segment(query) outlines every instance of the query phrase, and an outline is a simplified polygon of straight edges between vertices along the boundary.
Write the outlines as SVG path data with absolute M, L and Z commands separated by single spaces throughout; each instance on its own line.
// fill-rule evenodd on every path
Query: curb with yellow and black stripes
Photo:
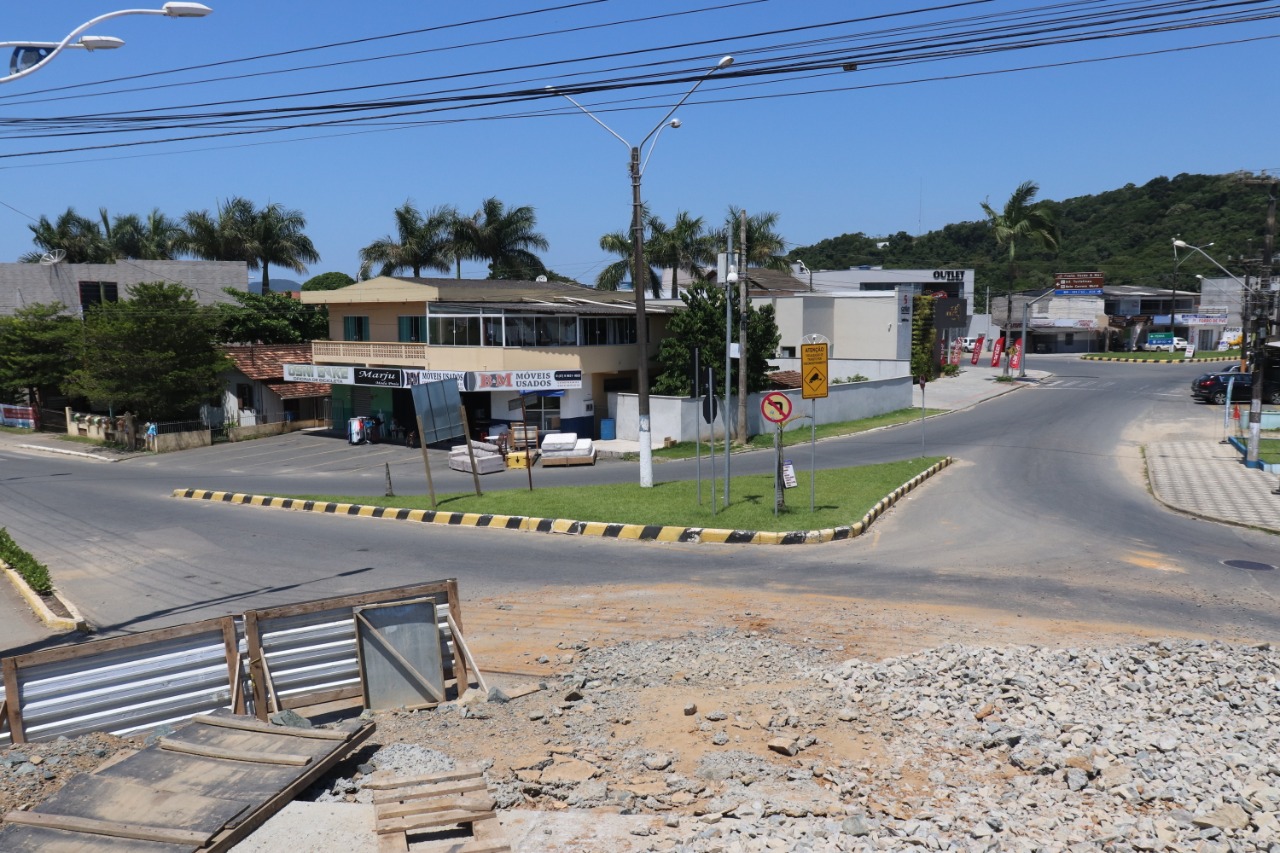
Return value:
M 861 520 L 850 525 L 813 530 L 774 532 L 654 525 L 640 525 L 401 508 L 306 500 L 197 489 L 174 489 L 172 497 L 348 516 L 446 525 L 600 537 L 618 539 L 667 542 L 774 545 L 814 544 L 851 539 L 864 533 L 872 523 L 903 497 L 953 462 L 952 457 L 946 457 L 881 499 Z
M 1219 362 L 1228 362 L 1239 361 L 1239 357 L 1219 357 L 1199 358 L 1190 360 L 1182 359 L 1153 359 L 1115 356 L 1106 356 L 1086 355 L 1081 356 L 1081 360 L 1097 362 L 1117 362 L 1155 364 L 1173 364 L 1186 365 L 1205 364 Z

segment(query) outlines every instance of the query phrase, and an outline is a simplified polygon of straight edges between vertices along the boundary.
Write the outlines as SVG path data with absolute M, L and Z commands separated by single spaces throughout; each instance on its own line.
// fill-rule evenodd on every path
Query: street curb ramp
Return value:
M 952 457 L 945 458 L 885 496 L 856 523 L 831 528 L 789 531 L 758 531 L 676 526 L 642 525 L 473 513 L 464 513 L 315 501 L 200 489 L 174 489 L 171 497 L 337 515 L 458 526 L 586 536 L 639 541 L 758 545 L 785 545 L 816 544 L 851 539 L 865 533 L 872 523 L 896 503 L 927 480 L 954 462 Z

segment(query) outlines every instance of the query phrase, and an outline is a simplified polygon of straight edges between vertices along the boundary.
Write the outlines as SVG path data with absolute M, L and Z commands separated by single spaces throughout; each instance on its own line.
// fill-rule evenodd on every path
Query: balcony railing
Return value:
M 427 345 L 420 343 L 316 341 L 312 343 L 313 358 L 319 361 L 330 362 L 335 360 L 365 363 L 392 364 L 425 366 L 427 362 Z

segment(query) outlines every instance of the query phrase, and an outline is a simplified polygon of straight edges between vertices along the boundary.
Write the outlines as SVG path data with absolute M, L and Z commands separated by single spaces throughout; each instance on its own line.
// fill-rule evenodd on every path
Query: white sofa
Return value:
M 466 473 L 471 473 L 471 455 L 474 455 L 477 473 L 482 474 L 495 473 L 506 469 L 505 460 L 497 445 L 485 442 L 472 441 L 470 455 L 466 444 L 456 446 L 451 449 L 449 459 L 449 465 L 450 469 Z
M 579 465 L 595 465 L 596 453 L 591 439 L 578 437 L 576 433 L 551 433 L 544 437 L 540 448 L 543 468 L 548 467 Z

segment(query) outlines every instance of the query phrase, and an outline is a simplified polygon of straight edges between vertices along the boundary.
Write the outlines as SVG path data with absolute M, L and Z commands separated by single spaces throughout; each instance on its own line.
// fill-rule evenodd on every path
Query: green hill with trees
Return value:
M 1175 261 L 1171 242 L 1176 236 L 1197 247 L 1213 243 L 1212 256 L 1241 277 L 1247 272 L 1241 258 L 1260 258 L 1265 234 L 1268 198 L 1265 186 L 1245 182 L 1253 176 L 1239 173 L 1228 175 L 1181 174 L 1173 178 L 1158 177 L 1141 186 L 1130 184 L 1112 191 L 1057 201 L 1043 198 L 1037 201 L 1051 212 L 1060 232 L 1057 252 L 1020 248 L 1015 291 L 1050 286 L 1054 272 L 1102 271 L 1109 285 L 1168 286 Z M 1006 292 L 1008 279 L 1008 253 L 999 247 L 988 221 L 978 217 L 917 236 L 902 232 L 886 237 L 872 237 L 862 233 L 846 234 L 790 251 L 790 260 L 802 260 L 811 270 L 842 269 L 864 265 L 906 268 L 972 268 L 976 271 L 979 310 L 989 285 L 992 295 Z M 1180 287 L 1194 286 L 1194 274 L 1221 275 L 1206 259 L 1183 261 Z M 1005 199 L 994 190 L 990 199 L 974 199 L 974 214 L 982 214 L 980 203 L 985 200 L 998 207 Z

